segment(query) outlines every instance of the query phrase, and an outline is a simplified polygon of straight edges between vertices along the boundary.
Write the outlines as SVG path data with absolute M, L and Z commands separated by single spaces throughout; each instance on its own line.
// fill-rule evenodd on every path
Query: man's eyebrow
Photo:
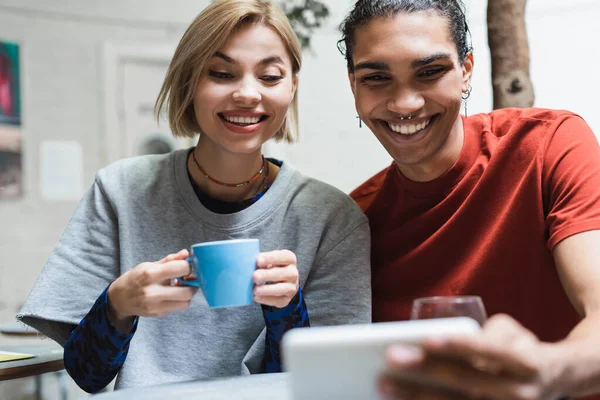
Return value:
M 442 60 L 451 59 L 451 55 L 447 53 L 439 53 L 426 57 L 416 60 L 411 63 L 411 67 L 414 69 L 431 63 L 438 60 Z
M 452 58 L 451 54 L 445 53 L 439 53 L 416 60 L 411 63 L 411 67 L 414 69 L 431 63 L 438 60 L 448 60 Z M 367 61 L 356 64 L 354 68 L 355 70 L 368 69 L 383 71 L 390 71 L 390 67 L 387 63 L 380 61 Z
M 356 70 L 365 69 L 369 69 L 385 71 L 389 71 L 390 69 L 389 65 L 387 63 L 375 61 L 365 61 L 355 65 L 354 69 Z

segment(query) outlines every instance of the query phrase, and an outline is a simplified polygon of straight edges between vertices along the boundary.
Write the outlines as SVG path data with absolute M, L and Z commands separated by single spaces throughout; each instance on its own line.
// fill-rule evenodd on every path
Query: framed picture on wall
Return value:
M 22 194 L 22 169 L 21 106 L 19 45 L 13 43 L 0 41 L 0 198 L 16 197 Z

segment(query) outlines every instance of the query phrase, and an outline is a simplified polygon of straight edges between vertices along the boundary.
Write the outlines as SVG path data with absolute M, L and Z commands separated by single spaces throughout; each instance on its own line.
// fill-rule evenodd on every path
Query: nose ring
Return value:
M 411 113 L 407 115 L 409 116 L 400 116 L 400 120 L 404 120 L 406 119 L 410 120 L 412 118 L 412 114 Z

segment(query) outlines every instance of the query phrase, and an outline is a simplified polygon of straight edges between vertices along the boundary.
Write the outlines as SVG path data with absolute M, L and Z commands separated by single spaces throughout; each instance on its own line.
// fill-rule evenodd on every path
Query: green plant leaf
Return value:
M 329 15 L 329 9 L 325 4 L 317 0 L 280 0 L 279 4 L 286 14 L 300 42 L 303 49 L 310 49 L 311 37 L 315 30 L 320 27 Z

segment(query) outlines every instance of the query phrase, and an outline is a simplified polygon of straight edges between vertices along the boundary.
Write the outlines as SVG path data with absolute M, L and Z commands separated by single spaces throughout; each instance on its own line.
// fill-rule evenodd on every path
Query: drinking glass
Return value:
M 463 317 L 471 317 L 481 325 L 483 325 L 487 318 L 485 308 L 481 299 L 479 296 L 437 296 L 435 297 L 428 297 L 415 299 L 412 304 L 411 319 L 425 319 L 440 318 Z

